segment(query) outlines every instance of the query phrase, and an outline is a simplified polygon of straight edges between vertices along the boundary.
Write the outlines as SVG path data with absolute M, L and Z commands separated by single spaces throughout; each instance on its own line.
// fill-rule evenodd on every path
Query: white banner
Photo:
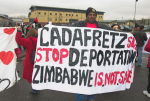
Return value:
M 17 46 L 15 39 L 16 32 L 16 28 L 0 27 L 0 46 L 1 44 L 0 49 L 0 91 L 2 91 L 12 86 L 13 86 L 17 79 L 16 77 L 17 75 L 15 69 L 16 71 L 16 56 L 14 50 Z
M 133 80 L 134 68 L 134 60 L 136 56 L 136 44 L 135 39 L 132 34 L 123 32 L 118 32 L 100 29 L 97 28 L 77 27 L 55 26 L 47 25 L 43 28 L 38 30 L 38 34 L 39 33 L 37 46 L 35 64 L 32 79 L 33 79 L 32 86 L 35 89 L 40 90 L 44 89 L 48 89 L 67 92 L 85 94 L 94 94 L 110 92 L 118 91 L 122 90 L 129 89 L 131 84 Z

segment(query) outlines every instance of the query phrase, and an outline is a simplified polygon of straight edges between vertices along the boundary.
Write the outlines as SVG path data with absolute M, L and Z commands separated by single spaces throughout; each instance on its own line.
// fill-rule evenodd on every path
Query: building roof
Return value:
M 131 20 L 104 20 L 100 22 L 109 23 L 114 22 L 119 23 L 132 22 L 134 21 Z
M 22 22 L 22 18 L 14 18 L 12 17 L 11 19 L 16 22 Z
M 84 13 L 86 12 L 86 10 L 74 9 L 65 8 L 51 7 L 37 6 L 31 6 L 30 9 L 31 11 L 38 10 L 46 10 L 57 11 L 70 12 Z M 103 16 L 104 12 L 98 11 L 97 11 L 97 14 L 102 14 Z
M 0 14 L 0 17 L 7 18 L 8 18 L 8 15 L 2 14 Z
M 100 22 L 109 23 L 114 22 L 116 20 L 104 20 Z

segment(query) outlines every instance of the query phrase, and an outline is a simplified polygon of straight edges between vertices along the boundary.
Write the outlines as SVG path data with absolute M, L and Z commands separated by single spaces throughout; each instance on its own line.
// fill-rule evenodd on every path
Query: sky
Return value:
M 132 19 L 134 18 L 135 6 L 135 0 L 0 0 L 0 14 L 7 14 L 7 15 L 12 17 L 21 16 L 25 16 L 27 17 L 29 12 L 30 12 L 29 8 L 33 5 L 35 6 L 39 6 L 54 7 L 65 8 L 78 9 L 85 10 L 89 7 L 92 7 L 99 11 L 105 12 L 104 16 L 104 20 L 123 20 Z M 138 0 L 138 2 L 136 2 L 136 14 L 135 18 L 137 19 L 141 19 L 145 18 L 145 19 L 149 18 L 150 20 L 150 0 Z

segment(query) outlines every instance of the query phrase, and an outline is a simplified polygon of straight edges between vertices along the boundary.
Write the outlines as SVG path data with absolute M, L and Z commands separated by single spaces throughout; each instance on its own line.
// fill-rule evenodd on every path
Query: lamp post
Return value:
M 136 22 L 136 18 L 135 20 L 136 14 L 136 8 L 138 0 L 135 0 L 135 4 L 134 13 L 134 18 L 133 16 L 134 25 Z

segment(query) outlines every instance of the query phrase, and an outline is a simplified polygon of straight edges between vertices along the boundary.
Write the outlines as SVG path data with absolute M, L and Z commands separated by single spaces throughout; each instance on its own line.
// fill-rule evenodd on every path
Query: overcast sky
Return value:
M 97 11 L 101 11 L 105 12 L 104 16 L 104 20 L 118 20 L 125 19 L 123 20 L 129 19 L 133 19 L 134 13 L 135 4 L 135 0 L 0 0 L 0 14 L 6 14 L 9 16 L 27 16 L 30 11 L 29 8 L 33 5 L 41 6 L 54 7 L 69 8 L 86 10 L 88 7 L 92 7 L 96 9 Z M 150 18 L 150 0 L 138 0 L 137 5 L 136 19 L 146 18 Z

